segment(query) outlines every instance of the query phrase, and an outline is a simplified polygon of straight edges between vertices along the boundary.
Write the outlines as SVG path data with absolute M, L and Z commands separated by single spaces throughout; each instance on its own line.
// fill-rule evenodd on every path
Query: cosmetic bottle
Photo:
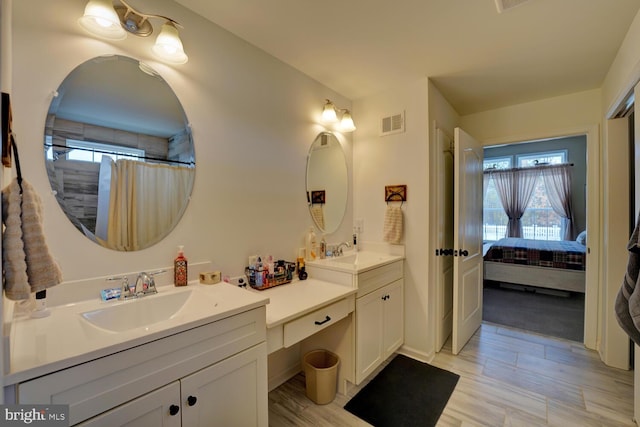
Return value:
M 178 246 L 178 255 L 174 261 L 174 286 L 186 286 L 188 283 L 188 263 L 186 258 L 184 254 L 183 246 Z
M 316 260 L 317 256 L 317 243 L 316 236 L 313 230 L 313 227 L 310 227 L 306 239 L 306 261 L 312 261 Z
M 319 247 L 319 255 L 320 259 L 325 259 L 326 257 L 326 252 L 327 250 L 325 236 L 326 235 L 322 234 Z
M 257 263 L 256 266 L 255 279 L 255 283 L 256 287 L 260 287 L 263 286 L 264 273 L 263 264 L 261 257 L 258 257 Z

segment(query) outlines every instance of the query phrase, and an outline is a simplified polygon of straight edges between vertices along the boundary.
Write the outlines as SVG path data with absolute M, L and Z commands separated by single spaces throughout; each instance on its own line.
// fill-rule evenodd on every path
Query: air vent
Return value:
M 530 0 L 495 0 L 496 6 L 498 13 L 502 13 L 504 11 L 511 9 L 520 5 Z
M 396 114 L 382 118 L 381 123 L 381 136 L 392 134 L 404 132 L 405 129 L 404 112 Z

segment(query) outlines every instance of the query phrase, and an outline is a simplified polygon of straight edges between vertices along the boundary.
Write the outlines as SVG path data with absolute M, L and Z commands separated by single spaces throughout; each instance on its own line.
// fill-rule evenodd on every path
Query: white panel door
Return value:
M 452 349 L 453 354 L 458 354 L 471 337 L 480 326 L 482 321 L 483 273 L 482 239 L 483 177 L 483 148 L 479 142 L 459 128 L 454 129 L 454 174 L 456 178 L 454 184 L 454 231 L 453 292 L 453 316 Z
M 437 236 L 436 252 L 441 249 L 453 248 L 453 208 L 454 164 L 451 137 L 437 127 L 436 134 L 436 141 L 437 145 L 436 152 L 436 182 L 437 206 L 436 210 Z M 449 256 L 436 256 L 436 279 L 437 299 L 436 314 L 437 318 L 436 339 L 436 351 L 440 351 L 452 331 L 453 301 L 453 258 Z

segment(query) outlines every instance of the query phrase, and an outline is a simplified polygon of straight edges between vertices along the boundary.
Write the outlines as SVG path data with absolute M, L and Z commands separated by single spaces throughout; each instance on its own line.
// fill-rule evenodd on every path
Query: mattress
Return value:
M 499 262 L 503 263 L 553 268 L 584 271 L 586 263 L 586 247 L 583 245 L 574 241 L 549 241 L 518 238 L 504 238 L 492 244 L 484 256 L 485 261 Z

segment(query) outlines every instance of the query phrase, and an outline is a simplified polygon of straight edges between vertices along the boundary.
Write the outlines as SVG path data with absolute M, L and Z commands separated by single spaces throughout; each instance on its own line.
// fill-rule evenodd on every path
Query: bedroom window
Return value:
M 523 237 L 528 239 L 541 240 L 562 240 L 562 219 L 558 214 L 554 212 L 551 206 L 543 178 L 540 175 L 537 179 L 533 195 L 522 218 L 523 232 Z M 559 164 L 566 163 L 567 159 L 567 150 L 538 153 L 517 156 L 517 161 L 518 167 L 528 167 L 543 164 Z
M 536 180 L 533 195 L 521 219 L 522 227 L 522 237 L 527 239 L 542 240 L 563 240 L 563 219 L 552 209 L 543 178 L 539 176 Z M 508 217 L 503 207 L 494 182 L 490 175 L 486 173 L 485 178 L 483 204 L 483 238 L 485 242 L 498 240 L 506 236 Z M 513 167 L 512 162 L 515 156 L 515 167 L 531 167 L 537 165 L 567 163 L 567 150 L 558 151 L 533 153 L 499 158 L 484 158 L 484 170 L 497 169 L 508 169 Z
M 503 208 L 494 183 L 489 175 L 485 175 L 484 190 L 483 215 L 483 241 L 497 241 L 505 236 L 508 218 Z M 513 159 L 511 155 L 507 157 L 491 158 L 485 158 L 483 162 L 483 170 L 500 169 L 508 169 L 512 167 Z
M 120 159 L 138 160 L 145 156 L 145 151 L 141 149 L 101 143 L 86 141 L 67 139 L 66 146 L 72 149 L 66 153 L 66 158 L 70 160 L 100 163 L 103 156 L 111 157 L 114 161 Z

